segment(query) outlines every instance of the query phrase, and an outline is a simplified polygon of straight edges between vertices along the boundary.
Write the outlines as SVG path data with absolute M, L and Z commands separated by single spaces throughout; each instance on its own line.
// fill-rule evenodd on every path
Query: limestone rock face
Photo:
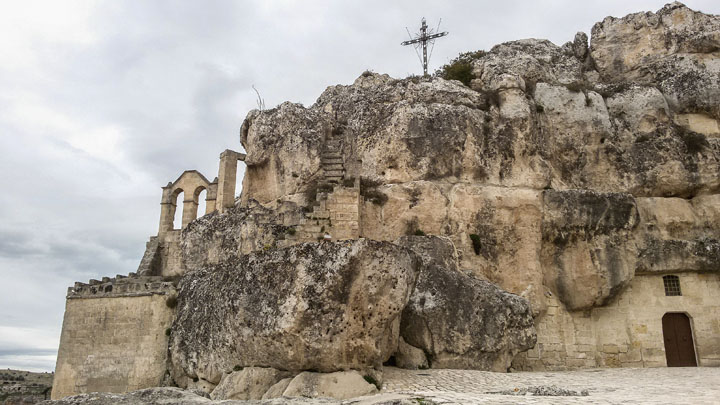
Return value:
M 545 191 L 543 197 L 544 213 L 542 226 L 543 236 L 543 258 L 547 268 L 558 269 L 545 276 L 548 284 L 554 284 L 562 302 L 571 310 L 587 309 L 602 305 L 626 285 L 633 278 L 636 265 L 637 252 L 631 233 L 639 222 L 635 199 L 629 194 L 608 193 L 604 194 L 587 191 L 569 190 L 567 191 Z
M 472 87 L 479 90 L 497 90 L 513 88 L 513 81 L 519 84 L 515 86 L 525 92 L 539 82 L 566 85 L 582 82 L 583 78 L 583 66 L 582 62 L 587 51 L 587 35 L 580 33 L 576 40 L 577 53 L 583 55 L 579 57 L 575 56 L 575 51 L 571 45 L 570 53 L 565 52 L 562 48 L 547 40 L 529 39 L 513 41 L 494 46 L 486 56 L 475 62 L 473 74 L 476 78 Z
M 696 112 L 701 111 L 716 119 L 720 118 L 720 93 L 718 53 L 720 49 L 720 19 L 716 16 L 707 15 L 690 9 L 677 2 L 665 6 L 656 13 L 635 13 L 622 18 L 609 17 L 595 25 L 592 30 L 591 53 L 600 74 L 606 81 L 618 83 L 632 81 L 657 84 L 674 108 L 684 111 Z
M 638 272 L 715 271 L 718 263 L 720 162 L 720 18 L 694 11 L 675 2 L 654 13 L 640 13 L 621 18 L 609 17 L 594 26 L 591 38 L 582 32 L 560 47 L 546 40 L 526 39 L 497 45 L 474 62 L 472 87 L 438 78 L 397 78 L 366 72 L 351 85 L 329 86 L 310 108 L 287 102 L 273 109 L 249 113 L 241 131 L 247 166 L 241 201 L 233 212 L 199 219 L 182 234 L 183 262 L 196 279 L 186 279 L 181 303 L 202 302 L 181 313 L 173 330 L 174 376 L 219 384 L 221 374 L 238 365 L 328 371 L 378 365 L 397 349 L 397 334 L 378 337 L 399 327 L 397 314 L 411 290 L 413 295 L 402 319 L 402 335 L 408 345 L 425 351 L 433 366 L 504 369 L 513 353 L 531 346 L 533 331 L 525 313 L 543 317 L 549 297 L 556 295 L 567 310 L 578 311 L 608 304 Z M 336 297 L 320 305 L 303 294 L 308 279 L 324 299 L 339 284 L 343 265 L 355 269 L 351 255 L 323 246 L 333 251 L 302 266 L 274 261 L 272 249 L 296 242 L 284 237 L 290 226 L 310 224 L 322 232 L 323 205 L 317 197 L 322 181 L 334 176 L 359 187 L 360 198 L 346 212 L 357 213 L 360 237 L 392 242 L 405 235 L 426 233 L 446 237 L 443 243 L 400 240 L 425 262 L 416 286 L 410 269 L 380 277 L 381 270 L 371 270 L 373 279 L 354 278 L 351 284 L 393 282 L 392 299 L 368 298 L 373 307 L 360 310 Z M 203 335 L 194 325 L 211 315 L 227 320 L 209 325 L 227 332 Z M 249 302 L 277 309 L 270 315 L 246 315 Z M 358 342 L 360 357 L 351 359 L 339 347 L 350 339 Z M 475 315 L 449 298 L 455 295 L 480 308 Z M 255 282 L 269 286 L 270 299 L 248 289 Z M 216 286 L 235 299 L 227 305 L 211 293 Z M 298 314 L 318 304 L 317 324 Z M 330 279 L 319 277 L 319 262 L 338 271 Z M 391 245 L 383 245 L 400 264 L 413 262 L 412 254 L 401 260 Z M 325 335 L 308 333 L 308 329 L 325 324 Z M 300 249 L 283 252 L 298 261 Z M 481 341 L 467 338 L 486 333 L 489 337 Z M 319 354 L 320 341 L 332 350 Z M 244 348 L 260 347 L 257 357 Z M 425 292 L 444 297 L 428 301 Z M 278 363 L 258 360 L 262 358 L 278 358 Z M 449 318 L 463 326 L 443 323 Z M 186 333 L 192 349 L 183 343 Z
M 720 49 L 720 24 L 716 16 L 708 15 L 690 9 L 677 1 L 665 6 L 656 13 L 648 12 L 634 13 L 622 18 L 607 17 L 601 22 L 596 23 L 592 30 L 591 53 L 599 72 L 605 78 L 612 80 L 634 78 L 650 79 L 652 73 L 649 67 L 674 55 L 710 54 Z
M 623 194 L 635 199 L 682 198 L 693 203 L 720 194 L 720 76 L 719 17 L 699 13 L 675 2 L 654 13 L 640 13 L 621 18 L 607 18 L 594 26 L 590 40 L 583 32 L 560 47 L 546 40 L 526 39 L 497 45 L 473 63 L 472 89 L 454 80 L 412 78 L 396 80 L 386 75 L 364 73 L 351 85 L 330 86 L 311 107 L 285 104 L 273 110 L 249 113 L 242 136 L 250 161 L 242 200 L 256 197 L 263 206 L 273 207 L 287 201 L 308 205 L 310 201 L 299 196 L 317 187 L 315 170 L 323 171 L 316 159 L 328 132 L 341 141 L 345 180 L 360 179 L 359 232 L 362 237 L 390 241 L 418 231 L 449 237 L 456 246 L 459 263 L 470 274 L 530 300 L 534 316 L 544 313 L 547 294 L 558 294 L 571 310 L 603 305 L 624 287 L 637 269 L 706 268 L 714 262 L 712 247 L 718 220 L 689 236 L 658 235 L 638 217 L 608 234 L 582 234 L 589 228 L 574 225 L 563 231 L 572 243 L 559 249 L 545 229 L 561 216 L 565 207 L 549 204 L 551 193 L 585 191 L 603 201 L 615 201 L 610 195 Z M 288 156 L 279 163 L 257 172 L 251 167 L 274 156 Z M 680 256 L 684 248 L 707 252 L 696 261 Z M 290 187 L 266 187 L 269 172 Z M 604 268 L 612 262 L 612 276 Z
M 187 272 L 208 267 L 238 256 L 273 246 L 285 237 L 288 229 L 283 223 L 294 223 L 301 214 L 292 203 L 285 204 L 285 209 L 273 210 L 264 207 L 252 199 L 242 206 L 237 206 L 222 214 L 214 213 L 202 217 L 192 222 L 183 230 L 180 243 L 183 263 Z
M 222 375 L 236 367 L 269 367 L 291 371 L 314 370 L 326 372 L 348 369 L 366 369 L 380 366 L 397 348 L 399 317 L 409 298 L 416 276 L 418 261 L 410 251 L 389 243 L 361 239 L 345 242 L 309 243 L 231 258 L 219 264 L 187 273 L 179 284 L 177 315 L 170 336 L 171 375 L 183 387 L 192 379 L 206 380 L 217 385 Z
M 422 257 L 423 265 L 410 300 L 403 312 L 400 333 L 405 342 L 424 351 L 431 366 L 435 368 L 461 368 L 506 371 L 515 354 L 533 347 L 536 340 L 536 335 L 529 303 L 519 296 L 505 292 L 491 283 L 477 279 L 458 270 L 457 265 L 447 253 L 455 249 L 447 238 L 429 237 L 405 237 L 397 242 L 412 249 Z
M 248 196 L 262 203 L 274 203 L 279 196 L 286 196 L 290 201 L 301 202 L 303 197 L 304 185 L 311 183 L 319 177 L 321 145 L 330 127 L 319 111 L 307 109 L 298 104 L 286 102 L 276 108 L 262 112 L 255 110 L 248 115 L 241 129 L 241 142 L 247 153 L 245 161 L 247 167 L 243 185 L 243 199 L 247 202 Z
M 656 272 L 662 273 L 684 271 L 715 272 L 720 271 L 720 229 L 717 225 L 720 221 L 720 195 L 707 195 L 688 200 L 679 198 L 646 198 L 638 199 L 639 214 L 642 219 L 643 236 L 638 242 L 638 271 L 651 273 Z

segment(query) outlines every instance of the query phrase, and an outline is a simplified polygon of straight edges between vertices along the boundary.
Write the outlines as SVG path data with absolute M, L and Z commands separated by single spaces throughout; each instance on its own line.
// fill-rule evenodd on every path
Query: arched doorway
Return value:
M 667 363 L 667 367 L 696 367 L 697 363 L 691 327 L 689 317 L 683 313 L 666 313 L 662 319 L 663 334 Z

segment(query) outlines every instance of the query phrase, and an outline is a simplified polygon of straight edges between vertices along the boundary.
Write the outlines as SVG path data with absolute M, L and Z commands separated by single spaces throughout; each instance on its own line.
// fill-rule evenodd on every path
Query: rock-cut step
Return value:
M 343 177 L 344 175 L 344 170 L 340 169 L 342 170 L 326 170 L 324 174 L 326 178 L 329 177 Z
M 332 157 L 334 158 L 329 158 L 321 157 L 321 162 L 323 165 L 328 164 L 338 164 L 342 165 L 344 163 L 342 158 L 338 158 Z
M 323 170 L 327 173 L 327 172 L 332 171 L 343 171 L 345 166 L 341 163 L 328 163 L 322 165 Z

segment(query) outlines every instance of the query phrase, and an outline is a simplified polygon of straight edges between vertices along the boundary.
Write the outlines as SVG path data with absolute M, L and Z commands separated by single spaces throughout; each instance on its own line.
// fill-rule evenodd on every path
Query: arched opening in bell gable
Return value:
M 206 203 L 207 195 L 207 190 L 203 187 L 199 187 L 195 193 L 195 200 L 198 205 L 196 218 L 204 216 L 207 212 L 207 201 Z
M 184 194 L 183 190 L 179 189 L 175 191 L 175 192 L 172 200 L 174 204 L 173 226 L 173 230 L 182 229 L 183 208 Z

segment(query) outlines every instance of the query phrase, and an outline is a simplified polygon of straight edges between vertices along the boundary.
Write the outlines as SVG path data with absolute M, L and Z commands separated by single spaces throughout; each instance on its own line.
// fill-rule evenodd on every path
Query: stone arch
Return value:
M 168 183 L 163 189 L 161 204 L 161 216 L 159 233 L 169 232 L 174 230 L 173 221 L 177 207 L 176 199 L 180 193 L 183 193 L 183 201 L 181 229 L 185 227 L 198 216 L 198 197 L 203 190 L 207 190 L 206 197 L 206 211 L 203 215 L 211 212 L 215 210 L 215 202 L 217 191 L 217 179 L 212 184 L 200 173 L 195 170 L 189 170 L 182 173 L 174 182 Z

